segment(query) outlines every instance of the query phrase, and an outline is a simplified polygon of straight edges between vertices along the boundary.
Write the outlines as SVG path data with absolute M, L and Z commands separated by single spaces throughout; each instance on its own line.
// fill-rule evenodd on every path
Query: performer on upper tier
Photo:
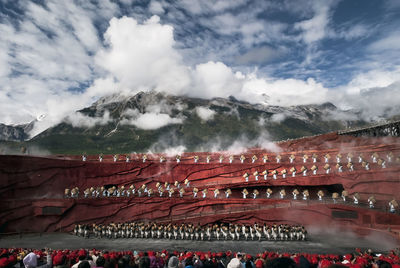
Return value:
M 181 198 L 182 198 L 185 192 L 184 188 L 180 188 L 179 193 Z
M 370 208 L 374 208 L 376 201 L 374 196 L 370 196 L 368 199 L 369 206 Z
M 343 202 L 346 202 L 346 199 L 348 195 L 348 193 L 345 189 L 343 192 L 342 190 L 342 195 L 341 195 Z
M 161 163 L 165 161 L 165 157 L 164 156 L 160 156 L 159 160 L 160 162 Z
M 347 166 L 349 170 L 350 171 L 354 171 L 354 166 L 352 162 L 348 162 Z
M 280 189 L 280 197 L 281 199 L 285 198 L 286 194 L 286 192 L 283 188 L 281 191 Z
M 390 201 L 389 204 L 389 210 L 391 213 L 395 213 L 397 208 L 398 208 L 398 204 L 396 200 L 394 200 L 394 199 Z
M 266 155 L 263 156 L 263 161 L 264 163 L 268 162 L 268 156 Z
M 249 181 L 248 176 L 249 178 L 249 174 L 246 172 L 247 173 L 243 174 L 243 179 L 244 177 L 246 183 L 247 182 Z
M 184 183 L 188 189 L 189 185 L 190 187 L 190 181 L 187 179 L 185 179 Z
M 232 154 L 229 158 L 229 163 L 232 163 L 234 161 L 234 157 Z
M 99 162 L 102 162 L 103 160 L 103 155 L 101 153 L 98 158 L 99 158 Z
M 361 152 L 358 157 L 358 162 L 361 163 L 365 160 L 363 160 L 363 155 Z
M 280 163 L 282 157 L 280 157 L 282 156 L 278 154 L 275 159 L 276 159 L 276 163 Z
M 245 187 L 242 191 L 243 199 L 247 199 L 246 198 L 248 194 L 248 192 L 246 188 Z
M 117 162 L 118 158 L 118 156 L 116 153 L 113 157 L 113 162 Z
M 307 154 L 304 154 L 302 158 L 303 159 L 303 163 L 306 163 L 309 157 Z
M 296 200 L 297 200 L 297 196 L 299 193 L 300 192 L 296 189 L 295 188 L 292 192 L 293 196 L 293 199 Z
M 253 199 L 256 199 L 259 194 L 259 191 L 256 189 L 254 189 L 253 192 Z
M 293 154 L 291 154 L 289 158 L 290 163 L 293 163 L 295 159 L 295 155 Z
M 214 192 L 214 198 L 218 198 L 219 193 L 219 189 L 215 189 Z
M 325 173 L 328 174 L 330 173 L 331 168 L 329 164 L 325 164 L 323 168 L 325 169 Z
M 270 173 L 273 175 L 273 179 L 276 180 L 277 178 L 278 170 L 274 170 Z
M 225 192 L 225 197 L 228 198 L 229 198 L 232 193 L 231 189 L 228 188 Z
M 295 177 L 296 173 L 296 171 L 297 171 L 295 167 L 291 167 L 289 171 L 292 175 L 292 177 Z
M 202 192 L 202 197 L 205 198 L 206 198 L 208 191 L 207 189 L 203 189 Z
M 312 157 L 313 163 L 316 163 L 317 161 L 318 155 L 314 153 L 313 153 Z
M 307 189 L 302 192 L 303 196 L 303 200 L 307 200 L 309 197 L 309 192 Z
M 287 171 L 288 170 L 284 169 L 282 170 L 281 171 L 282 177 L 285 178 L 286 178 Z
M 328 163 L 330 158 L 331 158 L 330 154 L 328 152 L 324 157 L 325 164 L 326 163 Z
M 317 173 L 318 167 L 315 165 L 314 165 L 310 168 L 313 173 L 313 175 L 316 175 Z
M 180 163 L 181 160 L 181 156 L 180 155 L 176 155 L 176 162 L 179 163 Z
M 340 195 L 336 192 L 335 192 L 333 193 L 332 194 L 332 199 L 335 204 L 337 203 L 337 199 L 339 196 Z
M 255 181 L 258 181 L 259 174 L 258 171 L 255 171 L 253 174 L 255 178 Z
M 267 181 L 268 171 L 269 170 L 264 170 L 261 174 L 263 175 L 265 181 L 266 179 Z
M 386 168 L 386 161 L 382 159 L 378 159 L 377 164 L 381 166 L 383 169 Z
M 354 156 L 350 151 L 347 155 L 347 160 L 348 162 L 352 162 L 352 159 Z
M 211 159 L 211 156 L 209 155 L 207 155 L 206 159 L 206 163 L 210 163 Z
M 170 188 L 169 191 L 169 197 L 171 198 L 174 193 L 175 192 L 173 188 Z
M 159 196 L 162 197 L 164 192 L 164 188 L 161 186 L 159 187 L 158 188 Z
M 393 157 L 393 155 L 394 157 L 393 152 L 389 152 L 386 156 L 387 159 L 389 163 L 392 162 Z
M 337 169 L 340 174 L 343 170 L 342 171 L 343 167 L 341 163 L 337 163 L 336 166 Z
M 246 158 L 244 155 L 241 155 L 240 158 L 241 163 L 245 163 L 244 162 Z
M 362 167 L 366 168 L 365 169 L 365 170 L 369 170 L 369 163 L 365 161 L 362 162 Z
M 341 162 L 342 156 L 339 152 L 336 156 L 336 163 L 340 163 Z
M 64 192 L 64 196 L 65 198 L 69 198 L 70 197 L 70 193 L 71 193 L 70 189 L 66 188 Z
M 271 198 L 270 197 L 273 192 L 269 187 L 266 191 L 266 194 L 267 198 Z
M 193 197 L 196 198 L 199 190 L 197 190 L 199 189 L 195 187 L 194 189 L 193 187 Z
M 377 161 L 379 158 L 379 154 L 376 152 L 374 152 L 371 156 L 372 161 L 373 163 L 377 163 Z
M 357 193 L 356 192 L 353 196 L 354 204 L 358 204 L 359 203 L 360 195 Z
M 322 201 L 322 199 L 324 196 L 324 192 L 321 190 L 319 190 L 317 194 L 319 202 L 320 201 Z
M 222 163 L 223 161 L 224 157 L 225 156 L 221 155 L 219 157 L 219 163 Z
M 85 153 L 82 155 L 82 161 L 86 161 L 87 159 L 87 157 Z
M 199 156 L 195 155 L 197 156 L 194 156 L 194 163 L 197 163 L 199 159 Z
M 258 159 L 256 155 L 253 155 L 252 158 L 252 163 L 256 163 L 254 162 L 258 160 L 256 159 Z
M 307 168 L 304 166 L 302 166 L 300 170 L 302 172 L 303 176 L 307 176 Z

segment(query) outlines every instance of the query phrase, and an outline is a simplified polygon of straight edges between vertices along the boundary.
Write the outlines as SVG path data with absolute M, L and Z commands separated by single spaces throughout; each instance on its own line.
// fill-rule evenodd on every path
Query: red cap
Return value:
M 6 267 L 9 263 L 8 259 L 4 257 L 0 259 L 0 267 Z
M 255 262 L 255 264 L 256 268 L 262 268 L 263 266 L 263 261 L 259 259 Z
M 80 251 L 79 249 L 78 256 L 86 256 L 87 254 L 85 250 L 81 249 Z
M 62 264 L 64 255 L 60 254 L 56 254 L 58 255 L 54 256 L 53 261 L 53 265 L 55 266 L 60 265 Z
M 12 255 L 10 255 L 8 259 L 9 263 L 13 263 L 17 261 L 17 260 L 16 256 Z

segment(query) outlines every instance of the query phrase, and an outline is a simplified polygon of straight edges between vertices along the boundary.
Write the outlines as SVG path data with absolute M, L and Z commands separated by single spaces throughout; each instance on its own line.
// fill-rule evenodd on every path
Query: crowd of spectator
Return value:
M 364 251 L 357 249 L 352 253 L 343 255 L 329 254 L 289 253 L 268 252 L 264 252 L 254 255 L 239 252 L 235 253 L 231 251 L 223 252 L 189 252 L 191 251 L 180 252 L 176 251 L 170 252 L 166 250 L 141 252 L 135 251 L 110 251 L 93 249 L 89 250 L 82 249 L 78 250 L 53 250 L 45 249 L 39 250 L 16 248 L 10 248 L 6 249 L 0 249 L 0 267 L 31 268 L 39 267 L 40 268 L 101 268 L 262 268 L 277 267 L 281 268 L 290 267 L 296 268 L 299 267 L 303 268 L 312 267 L 320 268 L 333 267 L 344 267 L 361 268 L 365 267 L 378 268 L 400 268 L 400 259 L 397 251 L 392 251 L 386 254 L 379 254 L 375 253 L 370 250 Z

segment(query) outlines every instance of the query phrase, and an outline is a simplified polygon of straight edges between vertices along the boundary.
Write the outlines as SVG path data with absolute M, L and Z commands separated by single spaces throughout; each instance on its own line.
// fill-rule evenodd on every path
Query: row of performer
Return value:
M 336 163 L 341 163 L 345 157 L 348 162 L 353 162 L 355 157 L 359 163 L 364 161 L 368 161 L 368 155 L 361 153 L 356 156 L 352 153 L 347 153 L 345 156 L 339 153 L 334 156 Z M 318 155 L 314 153 L 310 155 L 304 154 L 301 156 L 296 156 L 296 154 L 292 154 L 289 156 L 287 156 L 287 160 L 291 163 L 295 162 L 298 157 L 302 163 L 306 163 L 310 161 L 317 164 L 318 159 Z M 248 156 L 243 155 L 237 156 L 232 155 L 228 157 L 228 163 L 233 163 L 237 158 L 241 163 L 245 163 L 247 158 L 252 163 L 256 163 L 259 159 L 258 155 Z M 379 153 L 375 152 L 370 155 L 370 158 L 374 164 L 379 161 L 385 161 L 392 162 L 394 158 L 394 154 L 390 152 L 383 156 L 379 155 Z M 286 158 L 279 154 L 274 156 L 263 155 L 261 158 L 264 163 L 271 161 L 275 161 L 277 163 L 281 163 Z M 328 153 L 323 156 L 323 162 L 328 163 L 331 161 L 332 156 Z M 196 155 L 190 157 L 194 163 L 198 163 L 201 161 L 200 156 Z M 138 158 L 144 163 L 150 160 L 148 156 L 145 154 Z M 209 163 L 214 160 L 211 155 L 205 156 L 205 163 Z M 123 158 L 117 154 L 112 157 L 114 162 L 121 161 L 119 160 Z M 219 163 L 223 163 L 226 156 L 220 155 L 217 159 Z M 160 156 L 157 160 L 162 163 L 168 160 L 164 156 Z M 178 163 L 180 163 L 182 158 L 181 155 L 176 155 L 175 160 Z M 127 154 L 124 158 L 126 162 L 131 162 L 131 157 Z M 100 154 L 97 159 L 101 162 L 104 160 L 104 156 Z M 84 153 L 82 156 L 82 161 L 87 161 L 88 157 Z M 400 163 L 400 155 L 395 160 Z
M 158 192 L 161 198 L 166 191 L 171 198 L 175 191 L 175 190 L 170 183 L 166 182 L 162 186 L 160 182 L 156 182 L 156 186 L 157 190 L 147 189 L 147 185 L 142 185 L 142 187 L 136 190 L 134 185 L 131 185 L 127 190 L 124 185 L 120 188 L 112 187 L 107 188 L 103 187 L 92 187 L 84 189 L 84 197 L 98 197 L 102 196 L 104 197 L 115 196 L 119 197 L 135 195 L 136 192 L 139 197 L 146 194 L 150 196 Z M 249 182 L 252 175 L 255 181 L 264 180 L 265 182 L 269 178 L 276 180 L 281 176 L 284 180 L 288 175 L 295 178 L 298 171 L 294 166 L 288 170 L 287 169 L 277 170 L 278 169 L 270 170 L 265 169 L 263 172 L 256 171 L 252 173 L 245 172 L 242 176 L 245 182 Z M 303 176 L 307 176 L 309 170 L 312 172 L 313 175 L 317 175 L 318 167 L 314 164 L 310 169 L 304 166 L 302 166 L 299 170 Z M 65 190 L 65 197 L 78 197 L 79 193 L 79 187 L 75 187 L 71 189 L 67 188 Z M 185 192 L 180 182 L 176 181 L 173 185 L 182 197 Z M 331 166 L 328 164 L 324 164 L 323 169 L 325 170 L 324 174 L 329 174 L 331 171 Z M 335 165 L 338 173 L 343 172 L 343 165 L 339 163 Z M 353 163 L 349 162 L 347 165 L 348 171 L 354 171 Z M 366 171 L 370 169 L 368 162 L 361 162 Z M 190 187 L 190 181 L 187 178 L 183 183 L 186 188 Z M 382 166 L 382 168 L 386 168 L 385 162 L 378 161 L 378 164 Z M 196 198 L 198 189 L 194 187 L 193 191 Z M 202 191 L 208 191 L 206 189 Z
M 123 186 L 117 188 L 114 186 L 106 189 L 105 187 L 92 187 L 84 191 L 84 198 L 113 197 L 131 197 L 135 196 L 136 192 L 138 197 L 144 196 L 147 197 L 156 196 L 163 197 L 163 188 L 158 184 L 158 194 L 155 193 L 153 189 L 149 188 L 144 184 L 138 190 L 132 185 L 127 189 Z M 293 200 L 301 199 L 306 200 L 310 200 L 310 193 L 307 189 L 302 191 L 301 196 L 299 190 L 295 189 L 292 192 Z M 248 196 L 253 199 L 259 198 L 261 194 L 259 190 L 255 189 L 250 193 L 245 187 L 241 192 L 243 199 L 247 199 Z M 346 202 L 349 195 L 345 189 L 340 195 L 336 192 L 332 193 L 332 199 L 335 204 L 340 200 Z M 72 190 L 66 189 L 65 194 L 65 198 L 75 198 L 79 197 L 79 188 L 75 186 Z M 208 194 L 208 189 L 199 190 L 197 187 L 192 189 L 193 198 L 197 198 L 200 192 L 202 198 L 206 198 Z M 182 199 L 186 191 L 183 187 L 174 189 L 172 186 L 168 191 L 168 197 L 172 198 L 176 189 Z M 388 204 L 390 212 L 395 213 L 398 207 L 398 204 L 396 200 L 391 200 Z M 367 201 L 370 208 L 374 208 L 376 203 L 375 197 L 372 194 Z M 360 195 L 357 193 L 353 193 L 352 198 L 354 204 L 359 204 L 360 200 Z M 282 199 L 287 198 L 286 190 L 282 188 L 279 192 L 279 198 Z M 317 193 L 318 200 L 322 201 L 325 196 L 324 190 L 319 190 Z M 265 193 L 265 198 L 272 198 L 273 191 L 268 187 Z M 224 194 L 225 198 L 229 198 L 232 194 L 232 190 L 228 188 L 224 190 Z M 216 189 L 212 191 L 214 198 L 218 198 L 222 190 Z
M 304 226 L 295 226 L 284 224 L 278 225 L 274 224 L 270 226 L 266 224 L 261 225 L 257 223 L 251 225 L 229 224 L 211 224 L 202 226 L 199 224 L 168 224 L 154 223 L 132 222 L 120 223 L 82 225 L 75 225 L 74 230 L 75 235 L 88 238 L 91 236 L 98 238 L 108 238 L 110 239 L 125 238 L 166 239 L 197 240 L 285 240 L 306 240 L 307 236 L 307 232 Z

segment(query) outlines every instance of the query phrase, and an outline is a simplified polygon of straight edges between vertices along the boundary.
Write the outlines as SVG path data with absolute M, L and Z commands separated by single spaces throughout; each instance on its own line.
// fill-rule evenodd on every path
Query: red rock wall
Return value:
M 233 221 L 248 222 L 259 220 L 274 222 L 285 222 L 308 225 L 317 223 L 321 225 L 336 224 L 383 229 L 390 227 L 400 229 L 400 222 L 397 215 L 389 214 L 379 210 L 372 210 L 346 205 L 323 204 L 316 202 L 295 201 L 275 199 L 279 190 L 285 188 L 290 199 L 292 189 L 309 189 L 314 200 L 316 191 L 320 189 L 325 190 L 327 200 L 333 190 L 341 187 L 351 193 L 359 192 L 364 202 L 370 195 L 374 194 L 380 207 L 384 209 L 392 198 L 400 200 L 400 164 L 395 162 L 395 158 L 400 154 L 400 139 L 392 138 L 378 139 L 349 137 L 331 134 L 280 143 L 282 163 L 276 163 L 274 159 L 275 153 L 254 149 L 247 153 L 245 163 L 241 164 L 237 154 L 234 163 L 228 164 L 228 153 L 224 152 L 225 158 L 221 165 L 218 161 L 220 153 L 213 153 L 211 163 L 205 163 L 206 153 L 187 153 L 182 155 L 181 163 L 177 164 L 173 157 L 161 164 L 158 159 L 159 155 L 150 155 L 145 164 L 141 160 L 141 155 L 132 155 L 129 163 L 124 162 L 124 156 L 114 164 L 111 156 L 104 156 L 104 161 L 99 163 L 96 156 L 89 156 L 86 162 L 80 161 L 80 156 L 68 156 L 47 158 L 23 156 L 0 156 L 0 225 L 1 231 L 54 231 L 58 229 L 69 230 L 75 222 L 83 223 L 136 220 L 142 219 L 164 221 L 172 220 L 181 221 L 186 217 L 193 221 L 204 223 L 219 220 L 229 222 Z M 135 183 L 137 189 L 142 183 L 155 190 L 155 183 L 168 181 L 172 183 L 176 180 L 182 183 L 187 177 L 191 182 L 191 187 L 202 189 L 207 188 L 211 191 L 216 188 L 222 189 L 231 188 L 233 192 L 232 199 L 225 200 L 221 192 L 219 199 L 213 199 L 210 191 L 207 199 L 193 199 L 189 189 L 182 200 L 176 192 L 174 198 L 130 198 L 84 199 L 75 200 L 63 198 L 64 188 L 79 187 L 82 195 L 85 188 L 110 184 L 128 186 Z M 304 177 L 299 174 L 293 179 L 289 174 L 285 180 L 280 174 L 277 180 L 271 180 L 271 174 L 266 182 L 260 174 L 258 182 L 252 174 L 246 184 L 242 176 L 245 172 L 251 174 L 255 171 L 290 169 L 293 165 L 299 170 L 303 164 L 301 157 L 304 153 L 311 155 L 314 151 L 319 155 L 318 174 Z M 361 152 L 371 162 L 369 156 L 376 151 L 384 158 L 388 152 L 393 152 L 395 156 L 393 163 L 387 163 L 387 168 L 383 169 L 377 164 L 370 164 L 371 170 L 367 171 L 355 162 L 355 172 L 349 172 L 344 165 L 344 173 L 336 173 L 334 157 L 340 151 L 343 155 L 343 161 L 346 165 L 345 153 L 352 152 L 355 157 Z M 264 195 L 267 187 L 274 190 L 274 199 L 269 200 L 265 198 L 242 200 L 240 191 L 246 186 L 249 190 L 256 188 Z M 339 219 L 332 216 L 332 210 L 345 210 L 354 211 L 357 215 L 356 219 Z M 324 174 L 322 156 L 329 152 L 332 157 L 330 161 L 332 172 L 328 175 Z M 289 163 L 288 156 L 292 153 L 296 153 L 296 159 L 294 164 Z M 266 153 L 270 158 L 270 162 L 262 163 L 262 157 Z M 255 153 L 259 159 L 251 164 L 251 157 Z M 200 156 L 199 163 L 194 163 L 194 155 Z M 309 169 L 312 165 L 310 158 L 306 164 Z M 51 207 L 57 207 L 59 211 L 51 211 Z

